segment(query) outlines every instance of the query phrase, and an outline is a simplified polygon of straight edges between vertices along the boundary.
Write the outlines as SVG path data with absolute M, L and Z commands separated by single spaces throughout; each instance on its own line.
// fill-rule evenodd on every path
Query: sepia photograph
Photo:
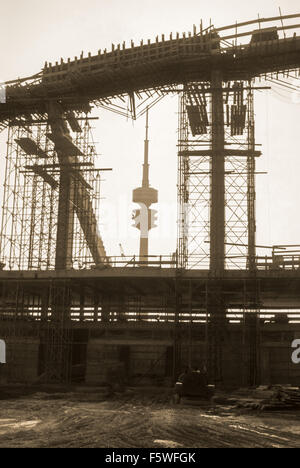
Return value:
M 0 93 L 0 448 L 98 448 L 102 465 L 144 466 L 162 464 L 200 465 L 203 449 L 228 448 L 300 448 L 300 0 L 263 1 L 221 0 L 126 0 L 1 0 Z

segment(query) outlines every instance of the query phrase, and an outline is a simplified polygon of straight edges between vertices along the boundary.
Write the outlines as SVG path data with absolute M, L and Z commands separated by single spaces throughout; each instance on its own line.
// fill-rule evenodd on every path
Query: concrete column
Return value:
M 70 269 L 72 266 L 73 234 L 74 226 L 74 210 L 73 205 L 70 200 L 74 199 L 74 182 L 70 175 L 70 171 L 61 170 L 59 188 L 58 216 L 56 246 L 56 250 L 55 269 Z
M 224 111 L 222 85 L 222 71 L 215 69 L 211 73 L 212 103 L 212 146 L 211 169 L 211 207 L 210 230 L 210 270 L 211 274 L 214 279 L 208 284 L 207 305 L 208 312 L 210 316 L 208 327 L 208 365 L 210 377 L 216 384 L 223 382 L 223 349 L 225 336 L 226 320 L 226 310 L 224 303 L 221 278 L 223 277 L 225 266 L 225 163 L 224 150 L 225 142 L 224 119 Z
M 212 98 L 212 148 L 211 171 L 211 209 L 210 232 L 210 269 L 213 275 L 220 276 L 224 270 L 225 242 L 225 168 L 224 147 L 225 143 L 224 120 L 224 112 L 222 86 L 222 73 L 218 70 L 213 70 L 211 76 Z
M 64 154 L 55 144 L 55 148 L 60 165 L 61 163 L 60 171 L 59 194 L 57 227 L 56 248 L 55 269 L 68 269 L 72 267 L 73 232 L 74 226 L 74 205 L 71 200 L 74 200 L 74 180 L 69 171 L 63 166 L 72 162 L 68 154 Z M 53 136 L 57 139 L 64 137 L 69 137 L 69 132 L 64 117 L 64 113 L 62 108 L 58 103 L 50 102 L 48 106 L 48 118 Z

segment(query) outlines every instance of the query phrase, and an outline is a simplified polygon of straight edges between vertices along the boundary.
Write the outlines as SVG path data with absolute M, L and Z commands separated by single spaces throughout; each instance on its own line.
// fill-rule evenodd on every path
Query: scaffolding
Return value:
M 90 202 L 96 219 L 99 219 L 100 201 L 100 181 L 101 183 L 100 171 L 95 168 L 95 164 L 98 156 L 93 138 L 92 128 L 88 119 L 83 119 L 81 126 L 81 131 L 76 133 L 75 145 L 80 149 L 82 156 L 77 158 L 76 163 L 81 164 L 80 169 L 81 177 L 75 178 L 75 195 L 74 204 L 76 208 L 77 215 L 74 222 L 73 257 L 73 268 L 86 268 L 94 263 L 91 252 L 87 244 L 85 233 L 88 224 L 92 222 L 90 217 L 84 217 L 84 211 L 88 209 Z M 82 181 L 82 177 L 85 182 L 86 191 L 84 193 L 78 189 Z
M 179 100 L 178 183 L 178 247 L 179 267 L 186 268 L 210 269 L 211 263 L 210 255 L 211 231 L 215 231 L 211 225 L 213 188 L 212 179 L 214 155 L 213 142 L 215 141 L 213 133 L 212 116 L 213 109 L 212 98 L 214 91 L 211 83 L 190 83 L 185 86 Z M 224 128 L 224 181 L 225 200 L 224 205 L 225 234 L 224 251 L 225 256 L 224 265 L 226 269 L 239 269 L 250 268 L 254 261 L 255 249 L 255 158 L 258 154 L 255 150 L 253 96 L 252 82 L 240 82 L 222 84 L 222 109 L 217 110 L 215 120 L 222 119 L 214 125 Z M 220 213 L 223 208 L 218 206 Z
M 59 123 L 36 116 L 26 120 L 14 120 L 9 123 L 2 214 L 2 225 L 0 241 L 1 267 L 11 270 L 49 270 L 57 268 L 57 250 L 59 243 L 58 227 L 60 222 L 68 224 L 67 220 L 60 217 L 60 207 L 63 203 L 70 215 L 69 220 L 68 239 L 63 239 L 71 249 L 67 256 L 67 267 L 80 269 L 90 267 L 95 259 L 90 247 L 97 249 L 100 239 L 95 221 L 98 217 L 100 194 L 100 172 L 95 166 L 97 155 L 91 131 L 90 120 L 85 114 L 64 113 Z M 34 292 L 24 295 L 23 283 L 11 284 L 10 291 L 2 291 L 1 318 L 8 324 L 4 331 L 8 341 L 14 343 L 10 349 L 10 362 L 14 362 L 18 357 L 18 343 L 26 340 L 26 336 L 17 337 L 23 322 L 38 321 L 41 325 L 35 329 L 42 341 L 43 355 L 41 372 L 45 381 L 70 381 L 72 370 L 72 333 L 70 322 L 73 309 L 68 284 L 64 281 L 53 281 L 51 285 Z M 58 142 L 54 127 L 62 121 L 73 129 L 68 138 L 68 130 Z M 63 198 L 65 188 L 64 181 L 70 187 L 69 198 Z
M 22 122 L 11 122 L 8 128 L 8 135 L 2 213 L 1 237 L 0 242 L 1 261 L 7 269 L 16 270 L 49 268 L 53 267 L 52 259 L 55 252 L 55 232 L 56 228 L 53 213 L 56 199 L 55 184 L 50 185 L 35 172 L 27 170 L 31 166 L 36 166 L 47 156 L 47 162 L 54 164 L 55 159 L 53 153 L 50 149 L 46 138 L 47 126 L 36 125 L 24 126 Z M 36 148 L 26 147 L 29 142 L 35 142 Z M 42 154 L 42 148 L 47 152 Z M 35 155 L 30 153 L 36 151 Z
M 225 95 L 226 114 L 225 137 L 225 143 L 231 153 L 231 156 L 225 156 L 225 195 L 226 202 L 225 211 L 226 238 L 225 255 L 225 264 L 228 269 L 244 269 L 253 267 L 255 252 L 255 233 L 256 229 L 255 220 L 255 161 L 254 118 L 253 97 L 252 82 L 234 82 L 227 85 L 232 89 L 232 93 Z
M 211 131 L 209 125 L 209 99 L 199 91 L 200 85 L 202 90 L 208 88 L 209 84 L 192 83 L 186 86 L 179 100 L 178 179 L 178 205 L 179 209 L 178 230 L 178 260 L 180 268 L 209 268 L 209 250 L 210 226 L 209 222 L 210 202 L 210 161 L 209 152 L 211 141 Z M 198 154 L 200 149 L 204 154 Z
M 179 104 L 178 179 L 178 259 L 179 269 L 202 269 L 210 271 L 211 276 L 206 286 L 206 345 L 205 358 L 211 379 L 216 382 L 223 382 L 223 345 L 226 340 L 227 309 L 223 291 L 224 269 L 251 269 L 255 284 L 255 157 L 259 155 L 255 150 L 253 98 L 252 81 L 224 82 L 221 70 L 213 69 L 210 82 L 186 84 L 180 96 Z M 175 325 L 174 338 L 174 348 L 179 348 L 180 344 Z M 188 317 L 191 325 L 193 308 L 190 304 Z M 252 362 L 252 372 L 252 376 L 255 372 L 255 366 Z
M 77 215 L 73 216 L 72 237 L 72 268 L 84 268 L 94 262 L 85 237 L 87 224 L 91 221 L 85 212 L 91 208 L 97 220 L 100 200 L 100 172 L 95 166 L 97 156 L 89 118 L 84 113 L 76 113 L 72 122 L 74 127 L 73 136 L 74 145 L 78 148 L 78 154 L 72 157 L 72 162 L 67 168 L 63 168 L 55 150 L 55 146 L 51 138 L 51 131 L 48 121 L 40 118 L 33 118 L 25 123 L 22 119 L 9 122 L 3 200 L 0 245 L 1 264 L 8 270 L 47 270 L 55 268 L 55 259 L 57 236 L 59 193 L 60 185 L 60 174 L 65 170 L 72 179 L 73 195 L 70 201 L 71 208 Z

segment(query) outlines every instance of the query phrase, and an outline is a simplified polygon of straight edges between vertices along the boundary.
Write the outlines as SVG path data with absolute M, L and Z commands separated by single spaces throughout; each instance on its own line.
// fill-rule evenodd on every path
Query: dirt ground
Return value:
M 142 391 L 131 391 L 106 398 L 100 395 L 96 389 L 67 392 L 43 390 L 25 390 L 19 389 L 0 390 L 0 447 L 53 447 L 148 448 L 191 448 L 222 447 L 300 447 L 300 412 L 247 412 L 221 405 L 214 406 L 206 405 L 201 406 L 173 405 L 170 401 L 169 394 L 162 391 L 156 394 Z

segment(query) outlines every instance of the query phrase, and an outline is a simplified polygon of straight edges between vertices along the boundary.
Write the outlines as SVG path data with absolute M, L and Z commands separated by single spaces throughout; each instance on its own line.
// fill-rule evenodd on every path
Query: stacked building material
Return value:
M 300 408 L 300 391 L 299 387 L 294 387 L 277 385 L 272 387 L 273 391 L 273 395 L 266 399 L 261 402 L 259 409 L 264 411 L 271 410 L 283 410 Z
M 300 388 L 296 387 L 281 385 L 275 385 L 268 387 L 259 387 L 252 392 L 251 396 L 243 401 L 238 401 L 237 406 L 239 408 L 244 408 L 263 411 L 277 411 L 282 410 L 282 411 L 294 409 L 300 409 Z

